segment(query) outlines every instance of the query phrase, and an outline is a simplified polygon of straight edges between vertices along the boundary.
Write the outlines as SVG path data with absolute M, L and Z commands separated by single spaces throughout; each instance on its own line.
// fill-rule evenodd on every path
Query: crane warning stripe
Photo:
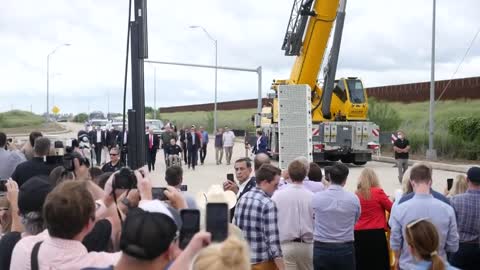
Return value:
M 378 129 L 372 129 L 372 132 L 374 136 L 378 137 L 379 135 L 380 130 Z
M 318 128 L 314 128 L 312 131 L 312 135 L 314 136 L 319 135 L 319 129 Z

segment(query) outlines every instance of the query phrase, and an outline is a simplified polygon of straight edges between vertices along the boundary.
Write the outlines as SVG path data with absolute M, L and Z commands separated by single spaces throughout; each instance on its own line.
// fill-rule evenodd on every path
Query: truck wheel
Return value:
M 342 158 L 341 159 L 342 163 L 349 164 L 347 163 L 352 163 L 352 161 L 353 161 L 351 157 L 344 157 Z
M 368 162 L 352 162 L 356 165 L 361 166 L 366 164 Z

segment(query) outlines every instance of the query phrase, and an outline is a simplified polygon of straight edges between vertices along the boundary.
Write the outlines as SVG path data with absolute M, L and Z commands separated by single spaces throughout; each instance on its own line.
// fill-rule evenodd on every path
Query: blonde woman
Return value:
M 447 188 L 444 193 L 447 197 L 451 197 L 456 195 L 465 193 L 466 192 L 468 188 L 468 184 L 466 176 L 462 174 L 460 174 L 455 177 L 452 187 L 452 188 L 449 192 Z
M 387 229 L 386 216 L 386 212 L 390 212 L 393 204 L 380 186 L 378 178 L 375 172 L 369 168 L 365 168 L 361 173 L 358 182 L 356 194 L 360 201 L 361 207 L 361 214 L 359 219 L 355 226 L 355 243 L 356 269 L 367 269 L 390 270 L 388 247 L 385 232 Z
M 249 249 L 245 241 L 240 240 L 234 236 L 229 236 L 224 242 L 212 244 L 200 251 L 194 260 L 191 270 L 222 270 L 226 269 L 233 270 L 247 270 L 251 269 Z

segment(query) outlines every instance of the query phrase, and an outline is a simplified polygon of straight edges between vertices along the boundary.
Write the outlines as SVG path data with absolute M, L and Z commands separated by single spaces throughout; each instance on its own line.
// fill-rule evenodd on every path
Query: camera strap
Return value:
M 32 250 L 31 257 L 31 270 L 39 270 L 39 266 L 38 257 L 40 245 L 44 242 L 42 241 L 40 241 L 35 244 Z

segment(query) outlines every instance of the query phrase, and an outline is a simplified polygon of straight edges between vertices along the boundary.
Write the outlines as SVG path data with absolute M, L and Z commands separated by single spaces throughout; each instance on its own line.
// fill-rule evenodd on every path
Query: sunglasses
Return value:
M 119 154 L 111 153 L 110 152 L 110 156 L 117 156 Z

